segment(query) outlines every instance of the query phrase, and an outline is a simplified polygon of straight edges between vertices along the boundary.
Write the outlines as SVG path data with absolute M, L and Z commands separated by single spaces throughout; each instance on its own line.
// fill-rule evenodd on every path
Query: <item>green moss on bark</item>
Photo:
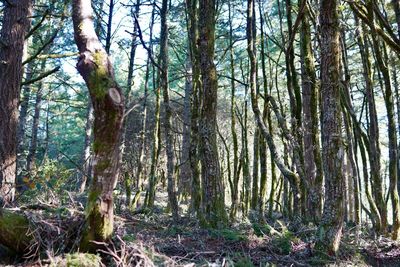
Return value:
M 106 95 L 109 88 L 111 88 L 114 83 L 110 75 L 108 68 L 108 64 L 104 63 L 108 61 L 107 56 L 104 51 L 97 51 L 92 54 L 92 58 L 93 62 L 97 67 L 91 72 L 89 76 L 89 80 L 88 84 L 91 92 L 96 98 L 104 98 Z
M 82 238 L 81 242 L 80 247 L 82 251 L 94 251 L 97 246 L 92 242 L 93 240 L 100 241 L 105 241 L 111 238 L 113 230 L 113 225 L 112 218 L 110 218 L 108 213 L 104 213 L 101 209 L 102 201 L 100 197 L 101 192 L 94 190 L 92 190 L 89 195 L 87 204 L 86 213 L 87 222 L 85 228 Z
M 29 228 L 29 222 L 27 218 L 23 215 L 12 212 L 5 210 L 0 209 L 0 243 L 17 252 L 23 252 L 27 247 L 29 245 L 30 239 L 27 235 Z

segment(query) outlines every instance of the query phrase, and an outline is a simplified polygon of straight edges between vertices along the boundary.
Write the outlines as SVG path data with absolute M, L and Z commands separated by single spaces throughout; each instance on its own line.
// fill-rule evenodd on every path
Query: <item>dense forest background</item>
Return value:
M 400 2 L 396 0 L 247 0 L 109 0 L 105 1 L 65 0 L 2 0 L 0 7 L 0 264 L 67 266 L 178 266 L 188 264 L 203 266 L 262 266 L 275 263 L 280 266 L 303 266 L 327 264 L 397 266 L 400 262 L 399 144 L 400 124 L 399 64 L 400 46 Z

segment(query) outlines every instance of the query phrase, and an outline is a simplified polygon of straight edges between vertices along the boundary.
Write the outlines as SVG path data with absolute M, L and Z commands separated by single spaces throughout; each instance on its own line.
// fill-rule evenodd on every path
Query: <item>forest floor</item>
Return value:
M 64 225 L 56 220 L 62 220 L 59 215 L 51 217 L 48 212 L 44 212 L 39 209 L 31 210 L 23 210 L 25 214 L 29 213 L 30 218 L 41 218 L 41 223 L 34 226 L 44 225 L 46 229 L 51 229 L 50 225 L 56 225 L 53 230 L 47 230 L 47 238 L 42 232 L 40 236 L 41 248 L 36 257 L 28 260 L 14 257 L 6 257 L 0 246 L 0 266 L 79 266 L 83 267 L 100 266 L 234 266 L 240 267 L 263 266 L 400 266 L 400 244 L 385 238 L 375 238 L 369 235 L 372 231 L 349 226 L 345 228 L 339 255 L 335 260 L 317 257 L 314 250 L 316 227 L 301 225 L 294 226 L 286 223 L 282 220 L 276 219 L 263 224 L 251 222 L 247 219 L 233 224 L 229 228 L 219 229 L 204 229 L 198 226 L 196 218 L 182 217 L 180 221 L 176 223 L 165 212 L 165 206 L 159 204 L 152 214 L 136 213 L 125 211 L 118 211 L 115 220 L 115 235 L 112 243 L 106 246 L 99 252 L 103 263 L 85 263 L 76 252 L 76 248 L 68 251 L 67 239 L 73 239 L 73 235 L 63 233 L 64 229 L 79 229 L 79 218 L 83 218 L 83 212 L 82 205 L 61 208 L 64 218 Z M 77 265 L 69 263 L 64 259 L 77 259 Z M 72 247 L 77 243 L 72 240 L 68 240 Z M 64 247 L 64 252 L 60 247 L 61 242 Z M 70 227 L 76 223 L 76 227 Z M 52 239 L 53 243 L 47 241 Z M 73 254 L 64 254 L 69 252 Z

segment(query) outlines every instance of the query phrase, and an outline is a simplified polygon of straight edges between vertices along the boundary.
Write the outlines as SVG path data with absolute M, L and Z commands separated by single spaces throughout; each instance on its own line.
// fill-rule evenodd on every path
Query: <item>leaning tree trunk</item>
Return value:
M 325 180 L 325 197 L 324 210 L 318 233 L 316 249 L 320 251 L 322 255 L 327 255 L 334 256 L 339 248 L 342 233 L 344 214 L 343 204 L 344 180 L 342 171 L 343 153 L 341 133 L 341 121 L 339 67 L 340 61 L 339 30 L 338 0 L 321 0 L 320 5 L 321 37 L 321 93 L 323 98 L 322 105 L 322 131 L 323 161 Z
M 4 201 L 8 202 L 13 200 L 15 191 L 16 169 L 17 134 L 18 118 L 18 109 L 20 93 L 20 87 L 23 75 L 22 66 L 22 60 L 25 40 L 25 36 L 29 28 L 30 24 L 29 16 L 30 16 L 32 5 L 32 0 L 20 0 L 18 1 L 4 1 L 5 6 L 3 10 L 3 21 L 0 37 L 0 128 L 0 196 Z
M 81 246 L 83 250 L 90 250 L 94 248 L 90 242 L 92 240 L 103 242 L 109 239 L 113 231 L 113 190 L 117 181 L 119 173 L 119 142 L 124 110 L 124 99 L 120 89 L 115 79 L 112 65 L 105 50 L 97 37 L 93 24 L 91 1 L 77 0 L 73 0 L 73 21 L 74 25 L 75 39 L 80 55 L 77 65 L 77 69 L 85 81 L 89 91 L 93 105 L 94 111 L 94 131 L 93 150 L 94 154 L 93 163 L 93 176 L 86 209 L 86 227 L 82 237 Z

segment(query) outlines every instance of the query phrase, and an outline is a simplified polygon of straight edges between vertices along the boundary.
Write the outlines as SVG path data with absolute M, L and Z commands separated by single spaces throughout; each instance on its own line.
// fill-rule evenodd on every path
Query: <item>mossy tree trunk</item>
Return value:
M 89 91 L 93 105 L 94 111 L 94 131 L 93 150 L 94 154 L 93 165 L 93 177 L 86 208 L 86 227 L 82 237 L 81 246 L 83 250 L 89 250 L 94 248 L 93 244 L 89 241 L 106 241 L 111 237 L 113 230 L 113 190 L 116 184 L 119 174 L 119 143 L 124 110 L 124 99 L 120 88 L 115 80 L 112 64 L 105 50 L 99 40 L 96 34 L 93 23 L 93 12 L 90 1 L 78 0 L 73 0 L 73 19 L 75 39 L 80 55 L 77 65 L 77 69 L 85 81 Z
M 160 150 L 160 99 L 160 88 L 158 85 L 158 78 L 155 78 L 155 67 L 153 66 L 152 78 L 153 82 L 153 90 L 155 94 L 156 99 L 155 100 L 154 121 L 155 123 L 152 135 L 152 140 L 153 142 L 151 154 L 151 159 L 148 188 L 146 193 L 145 204 L 146 207 L 152 209 L 154 205 L 156 188 L 157 182 L 158 180 L 156 175 L 157 171 L 158 161 Z M 151 17 L 150 27 L 151 35 L 152 36 L 154 24 L 155 11 L 155 7 L 153 7 Z M 153 51 L 152 40 L 150 43 L 150 51 Z
M 274 141 L 270 131 L 264 122 L 262 114 L 258 105 L 258 96 L 256 90 L 256 54 L 254 48 L 255 37 L 253 28 L 254 26 L 253 20 L 255 19 L 254 12 L 254 7 L 253 0 L 248 0 L 247 17 L 247 27 L 246 31 L 247 35 L 247 50 L 250 60 L 250 87 L 252 108 L 259 128 L 268 145 L 271 156 L 281 172 L 285 179 L 289 182 L 293 189 L 294 205 L 295 212 L 298 212 L 299 208 L 300 184 L 300 179 L 298 175 L 289 169 L 286 160 L 282 159 L 278 152 Z M 267 99 L 273 104 L 273 108 L 277 116 L 279 117 L 281 126 L 287 130 L 283 124 L 282 117 L 277 109 L 278 109 L 274 99 L 269 96 Z M 286 130 L 286 134 L 288 134 Z
M 266 203 L 267 185 L 267 145 L 264 139 L 260 132 L 260 143 L 259 147 L 260 163 L 260 187 L 258 201 L 258 212 L 259 218 L 262 222 L 264 220 L 264 216 Z M 266 68 L 265 44 L 264 21 L 261 3 L 259 5 L 260 26 L 261 48 L 261 62 L 263 83 L 263 87 L 264 95 L 268 95 L 268 84 Z M 262 115 L 264 121 L 270 117 L 270 113 L 268 105 L 268 102 L 264 100 L 263 117 Z M 271 191 L 273 194 L 273 186 L 275 186 L 275 181 L 271 180 Z M 271 162 L 271 173 L 273 166 L 273 162 Z M 271 197 L 272 202 L 273 201 L 273 197 Z M 271 128 L 268 129 L 271 131 Z
M 197 0 L 186 0 L 186 8 L 188 19 L 187 18 L 188 28 L 188 38 L 192 71 L 191 107 L 190 128 L 191 131 L 190 136 L 190 149 L 189 154 L 191 173 L 191 185 L 192 183 L 191 192 L 191 211 L 196 213 L 201 218 L 200 208 L 201 202 L 200 173 L 199 162 L 199 118 L 200 96 L 200 77 L 199 54 L 198 44 L 197 42 L 199 34 L 198 27 L 198 10 L 197 6 L 198 2 Z
M 392 239 L 396 240 L 399 238 L 400 230 L 400 208 L 398 191 L 397 186 L 398 179 L 397 175 L 398 167 L 398 160 L 397 155 L 398 151 L 397 142 L 397 133 L 395 115 L 393 93 L 389 69 L 387 64 L 388 60 L 384 56 L 386 52 L 385 45 L 381 45 L 378 39 L 374 22 L 374 1 L 368 0 L 367 5 L 368 15 L 369 19 L 372 23 L 371 32 L 372 42 L 375 54 L 377 66 L 382 75 L 384 84 L 384 98 L 387 111 L 388 128 L 389 148 L 389 179 L 390 183 L 389 188 L 389 192 L 392 202 L 392 216 L 393 220 Z M 381 213 L 381 217 L 386 219 L 388 215 Z M 386 203 L 384 203 L 385 207 L 384 211 L 387 212 Z M 385 234 L 385 229 L 383 224 L 382 227 Z
M 379 224 L 374 225 L 380 228 L 375 230 L 381 234 L 385 233 L 387 226 L 387 218 L 386 203 L 384 202 L 383 191 L 382 187 L 383 183 L 381 175 L 381 163 L 380 165 L 381 154 L 379 142 L 379 129 L 376 105 L 375 100 L 374 86 L 372 76 L 372 69 L 370 51 L 367 41 L 364 37 L 366 30 L 365 25 L 362 25 L 362 31 L 359 31 L 357 38 L 359 48 L 362 61 L 363 71 L 363 76 L 365 80 L 366 97 L 368 108 L 369 122 L 368 129 L 369 145 L 368 149 L 369 153 L 370 173 L 371 181 L 373 186 L 372 189 L 372 194 L 375 202 L 378 209 L 380 221 Z M 356 16 L 356 25 L 359 24 Z
M 15 252 L 19 254 L 23 254 L 30 245 L 31 238 L 28 234 L 30 230 L 29 229 L 29 221 L 24 215 L 20 214 L 0 208 L 0 244 L 4 245 Z
M 0 196 L 5 202 L 9 202 L 13 200 L 15 192 L 16 172 L 17 142 L 18 110 L 20 95 L 20 88 L 23 75 L 22 60 L 25 41 L 25 36 L 30 26 L 30 21 L 29 17 L 32 9 L 32 0 L 22 0 L 14 1 L 4 1 L 2 24 L 0 35 L 0 125 Z
M 217 119 L 217 97 L 218 87 L 216 67 L 214 63 L 215 47 L 215 29 L 217 8 L 217 4 L 215 0 L 204 0 L 199 2 L 199 14 L 202 14 L 199 18 L 199 37 L 200 67 L 202 86 L 202 103 L 200 125 L 199 134 L 200 132 L 200 139 L 202 174 L 202 211 L 204 218 L 204 223 L 210 226 L 215 227 L 226 224 L 227 220 L 227 215 L 225 210 L 224 193 L 224 186 L 220 168 L 217 143 L 217 133 L 216 129 Z
M 343 148 L 341 132 L 340 84 L 340 58 L 339 31 L 338 0 L 321 0 L 320 5 L 321 39 L 321 80 L 322 108 L 322 141 L 323 151 L 322 155 L 323 161 L 325 180 L 325 194 L 324 211 L 317 235 L 317 241 L 316 248 L 323 255 L 327 255 L 334 256 L 338 250 L 342 234 L 344 215 L 344 205 L 343 201 L 344 183 L 344 178 L 342 170 L 343 158 Z
M 163 93 L 164 106 L 165 110 L 164 122 L 166 142 L 167 166 L 167 181 L 168 185 L 167 187 L 169 204 L 171 208 L 172 214 L 175 221 L 179 219 L 177 198 L 176 193 L 175 167 L 174 144 L 174 139 L 172 129 L 172 109 L 169 96 L 169 87 L 168 66 L 169 62 L 168 51 L 168 24 L 169 4 L 169 0 L 162 0 L 161 17 L 161 26 L 160 49 L 161 70 L 160 83 Z
M 316 80 L 315 59 L 313 53 L 311 40 L 310 17 L 308 7 L 305 7 L 304 13 L 302 18 L 301 31 L 301 59 L 302 92 L 303 100 L 302 104 L 303 110 L 303 142 L 304 148 L 303 152 L 304 158 L 304 176 L 309 186 L 307 194 L 307 214 L 313 222 L 318 223 L 321 217 L 322 211 L 322 184 L 323 180 L 322 167 L 318 130 L 318 89 Z
M 238 168 L 239 164 L 238 147 L 238 137 L 236 131 L 236 117 L 235 113 L 236 103 L 236 98 L 235 96 L 236 92 L 236 88 L 235 81 L 233 78 L 235 75 L 234 61 L 233 40 L 233 21 L 232 23 L 233 10 L 232 3 L 228 0 L 229 22 L 229 43 L 230 65 L 230 74 L 232 79 L 230 80 L 231 92 L 231 104 L 230 108 L 231 124 L 231 129 L 233 148 L 233 175 L 232 179 L 231 200 L 232 201 L 230 214 L 230 218 L 233 219 L 237 216 L 238 207 L 239 203 L 238 197 L 239 179 L 239 173 Z

